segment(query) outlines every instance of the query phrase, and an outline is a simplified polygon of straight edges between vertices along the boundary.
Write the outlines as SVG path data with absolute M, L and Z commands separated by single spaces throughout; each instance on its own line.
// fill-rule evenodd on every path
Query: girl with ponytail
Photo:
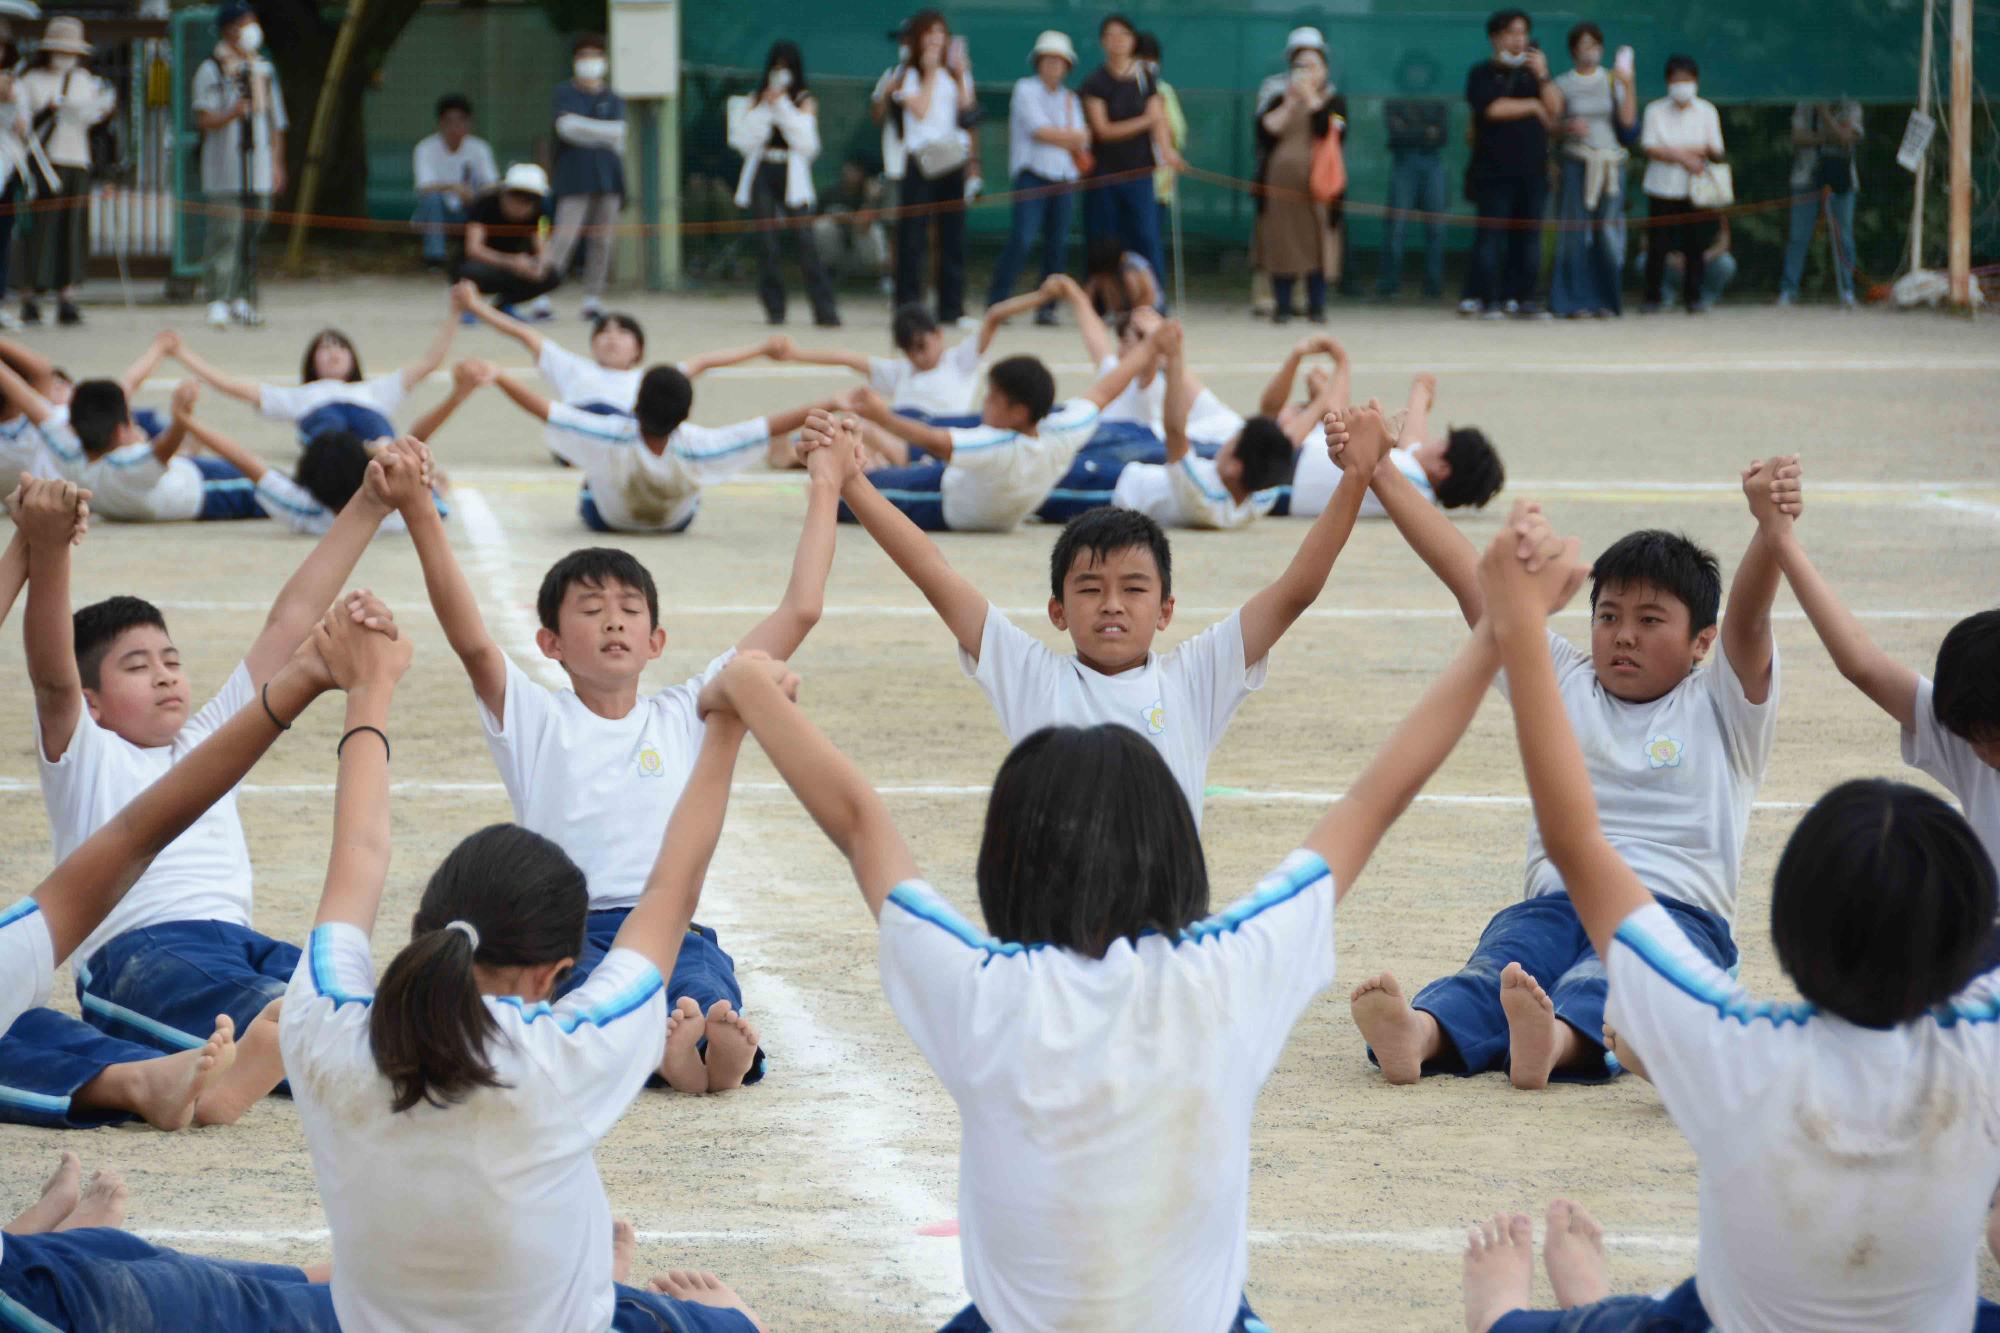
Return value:
M 333 848 L 317 919 L 281 1018 L 282 1048 L 332 1234 L 334 1308 L 347 1331 L 445 1327 L 530 1328 L 560 1333 L 668 1327 L 706 1333 L 749 1333 L 760 1328 L 738 1298 L 709 1274 L 671 1275 L 643 1291 L 613 1281 L 611 1215 L 592 1152 L 662 1061 L 670 1023 L 662 977 L 670 974 L 721 828 L 742 725 L 726 712 L 709 719 L 701 752 L 644 892 L 604 961 L 583 986 L 550 1003 L 583 944 L 587 898 L 584 876 L 555 843 L 514 825 L 493 825 L 466 838 L 431 875 L 406 944 L 376 982 L 369 946 L 389 863 L 389 698 L 409 655 L 384 638 L 321 635 L 320 650 L 350 699 L 339 759 Z M 764 662 L 774 681 L 790 681 L 782 665 Z

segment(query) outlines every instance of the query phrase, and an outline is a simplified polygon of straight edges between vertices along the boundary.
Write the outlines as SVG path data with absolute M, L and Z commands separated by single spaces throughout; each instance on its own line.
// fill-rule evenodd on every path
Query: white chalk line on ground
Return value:
M 2000 504 L 1995 504 L 1948 496 L 1928 496 L 1925 501 L 1926 505 L 1956 512 L 1965 513 L 1995 521 L 2000 521 Z

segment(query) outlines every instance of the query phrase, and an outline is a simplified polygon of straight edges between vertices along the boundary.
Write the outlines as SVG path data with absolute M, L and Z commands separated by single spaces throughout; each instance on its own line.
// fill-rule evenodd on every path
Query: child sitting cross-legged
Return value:
M 1540 1329 L 1809 1330 L 1824 1333 L 1967 1329 L 1999 1312 L 1979 1299 L 1979 1247 L 2000 1161 L 2000 976 L 1983 968 L 1997 903 L 1994 867 L 1964 818 L 1933 794 L 1886 780 L 1853 780 L 1830 789 L 1804 815 L 1788 840 L 1772 882 L 1771 938 L 1777 960 L 1804 1003 L 1760 1002 L 1692 941 L 1599 819 L 1606 793 L 1589 763 L 1547 642 L 1545 583 L 1574 575 L 1575 542 L 1552 561 L 1523 560 L 1508 530 L 1479 563 L 1483 604 L 1507 674 L 1518 742 L 1541 840 L 1611 981 L 1609 1012 L 1625 1041 L 1644 1059 L 1668 1113 L 1694 1149 L 1699 1168 L 1700 1230 L 1696 1276 L 1664 1297 L 1605 1297 L 1602 1287 L 1557 1294 L 1588 1303 L 1563 1312 L 1531 1313 L 1531 1233 L 1526 1216 L 1500 1217 L 1476 1237 L 1465 1258 L 1468 1333 L 1537 1333 Z M 1547 524 L 1524 505 L 1514 516 L 1532 535 Z
M 1475 713 L 1497 665 L 1491 638 L 1477 633 L 1338 800 L 1247 897 L 1216 911 L 1193 812 L 1161 754 L 1130 726 L 1047 726 L 1017 744 L 995 777 L 976 865 L 979 928 L 929 885 L 873 788 L 756 661 L 733 661 L 705 691 L 704 703 L 740 717 L 809 813 L 846 858 L 879 930 L 879 967 L 889 1005 L 958 1107 L 962 1129 L 957 1205 L 968 1306 L 947 1329 L 1117 1328 L 1179 1333 L 1261 1329 L 1246 1300 L 1251 1125 L 1257 1098 L 1299 1016 L 1335 976 L 1336 904 L 1353 885 L 1385 832 L 1449 753 Z

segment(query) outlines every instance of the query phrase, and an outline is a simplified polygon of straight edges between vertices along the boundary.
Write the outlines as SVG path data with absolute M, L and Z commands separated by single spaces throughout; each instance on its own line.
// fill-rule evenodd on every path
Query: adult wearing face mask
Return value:
M 1314 322 L 1324 322 L 1327 285 L 1325 262 L 1331 206 L 1315 202 L 1310 193 L 1311 168 L 1316 149 L 1330 135 L 1344 136 L 1346 103 L 1330 86 L 1324 39 L 1316 28 L 1298 28 L 1287 37 L 1287 78 L 1260 98 L 1255 122 L 1258 182 L 1272 192 L 1257 194 L 1251 262 L 1270 276 L 1274 298 L 1273 323 L 1284 323 L 1294 317 L 1294 294 L 1301 275 L 1306 283 L 1307 317 Z
M 584 229 L 589 227 L 581 317 L 592 322 L 602 314 L 602 297 L 610 273 L 615 227 L 622 206 L 624 186 L 622 160 L 626 131 L 624 103 L 609 87 L 606 39 L 595 34 L 579 37 L 573 44 L 573 78 L 556 89 L 553 100 L 554 129 L 557 142 L 554 164 L 555 215 L 547 257 L 552 273 L 565 275 Z M 533 313 L 546 318 L 545 298 Z
M 1675 219 L 1654 227 L 1648 245 L 1642 314 L 1660 310 L 1665 262 L 1669 252 L 1678 252 L 1684 257 L 1683 297 L 1689 314 L 1702 314 L 1709 307 L 1702 296 L 1705 252 L 1717 229 L 1717 214 L 1695 209 L 1690 198 L 1694 178 L 1724 157 L 1724 147 L 1718 113 L 1713 104 L 1698 96 L 1698 65 L 1690 55 L 1671 54 L 1665 65 L 1668 96 L 1648 104 L 1643 115 L 1640 143 L 1649 160 L 1643 183 L 1651 217 Z
M 209 301 L 208 323 L 215 328 L 263 323 L 256 304 L 258 251 L 268 209 L 285 184 L 286 112 L 275 69 L 261 53 L 263 32 L 248 4 L 237 1 L 224 5 L 217 13 L 218 45 L 196 70 L 191 99 L 196 123 L 201 132 L 200 163 L 201 187 L 208 207 L 204 283 Z
M 69 16 L 49 20 L 35 56 L 19 81 L 17 96 L 29 119 L 32 136 L 39 140 L 58 177 L 52 189 L 45 177 L 39 181 L 40 200 L 32 216 L 26 249 L 29 296 L 23 299 L 20 318 L 29 325 L 41 322 L 40 302 L 53 292 L 57 297 L 59 322 L 68 326 L 83 322 L 73 296 L 86 259 L 88 201 L 91 173 L 89 129 L 111 116 L 117 103 L 114 91 L 83 65 L 91 52 L 81 21 Z
M 1561 111 L 1561 95 L 1551 80 L 1545 55 L 1531 43 L 1531 20 L 1523 10 L 1495 11 L 1486 24 L 1492 56 L 1469 70 L 1465 94 L 1473 114 L 1474 147 L 1466 184 L 1480 220 L 1460 309 L 1462 315 L 1538 317 L 1544 313 L 1535 296 L 1538 285 L 1541 243 L 1540 224 L 1546 205 L 1548 135 Z
M 811 213 L 817 204 L 810 169 L 820 150 L 816 100 L 807 86 L 801 50 L 794 42 L 780 39 L 771 46 L 757 92 L 730 129 L 730 144 L 745 157 L 734 202 L 760 219 L 774 220 Z M 786 293 L 780 269 L 780 249 L 786 230 L 791 233 L 818 327 L 840 326 L 833 293 L 810 232 L 802 228 L 772 228 L 758 232 L 759 292 L 770 325 L 783 325 L 786 315 Z

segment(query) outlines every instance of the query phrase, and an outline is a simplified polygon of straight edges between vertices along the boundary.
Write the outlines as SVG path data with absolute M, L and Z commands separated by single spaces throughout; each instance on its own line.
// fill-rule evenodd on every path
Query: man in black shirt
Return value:
M 1408 220 L 1400 215 L 1407 210 L 1433 215 L 1422 223 L 1426 241 L 1424 295 L 1433 298 L 1443 295 L 1444 224 L 1441 217 L 1449 209 L 1441 154 L 1447 134 L 1448 108 L 1444 101 L 1430 95 L 1436 82 L 1437 65 L 1428 54 L 1412 51 L 1400 63 L 1396 77 L 1401 96 L 1384 103 L 1391 160 L 1389 208 L 1382 269 L 1377 290 L 1383 297 L 1394 297 L 1401 286 L 1404 233 Z
M 1550 79 L 1546 56 L 1530 43 L 1530 20 L 1523 10 L 1497 10 L 1486 23 L 1493 57 L 1471 68 L 1465 94 L 1473 112 L 1474 146 L 1467 182 L 1480 222 L 1459 313 L 1538 317 L 1544 313 L 1535 296 L 1539 279 L 1540 225 L 1546 201 L 1548 132 L 1562 113 L 1562 97 Z
M 547 265 L 541 228 L 549 187 L 544 169 L 530 162 L 511 165 L 499 186 L 476 197 L 468 212 L 462 257 L 453 270 L 453 279 L 471 281 L 505 311 L 513 315 L 516 304 L 541 298 L 558 285 L 562 276 Z M 530 317 L 544 317 L 538 309 Z
M 1083 197 L 1086 239 L 1114 233 L 1125 250 L 1138 253 L 1150 263 L 1157 282 L 1166 271 L 1151 167 L 1162 164 L 1180 168 L 1182 162 L 1166 139 L 1166 111 L 1158 86 L 1136 58 L 1137 33 L 1129 18 L 1115 13 L 1102 21 L 1099 36 L 1107 60 L 1082 84 L 1080 92 L 1092 142 L 1093 165 L 1089 179 L 1138 172 L 1135 178 L 1089 188 Z

